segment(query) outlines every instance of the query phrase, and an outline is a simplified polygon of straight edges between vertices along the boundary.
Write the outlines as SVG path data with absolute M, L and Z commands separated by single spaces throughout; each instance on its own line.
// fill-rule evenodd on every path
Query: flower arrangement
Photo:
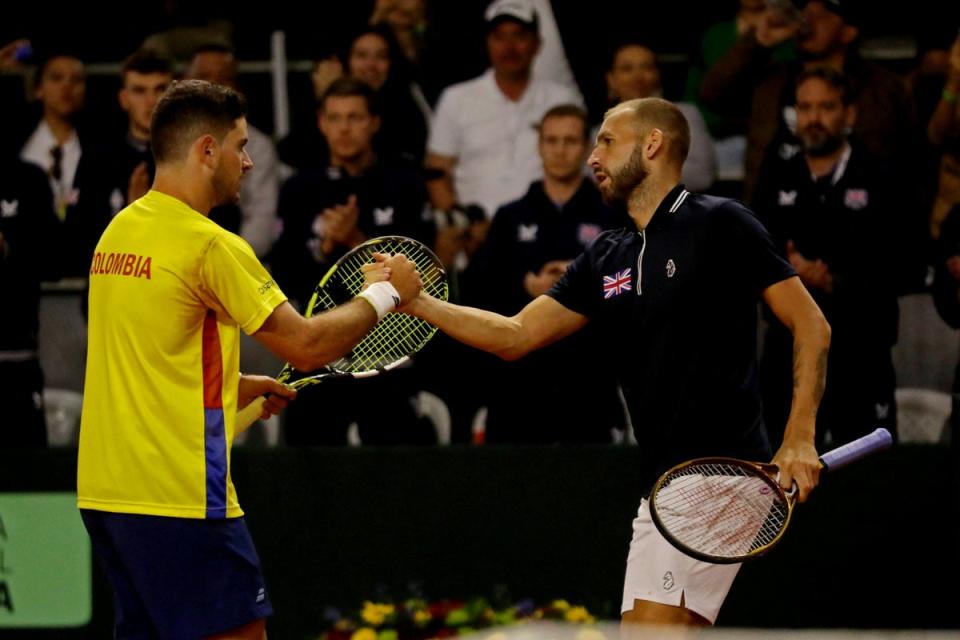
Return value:
M 605 640 L 605 635 L 590 627 L 597 620 L 584 606 L 572 605 L 565 600 L 555 600 L 544 606 L 538 607 L 529 599 L 510 606 L 495 608 L 485 598 L 477 598 L 469 601 L 445 600 L 430 602 L 423 599 L 412 598 L 395 604 L 366 601 L 360 610 L 351 615 L 343 616 L 336 610 L 328 609 L 325 616 L 330 626 L 320 634 L 318 640 L 428 640 L 465 635 L 493 627 L 542 620 L 562 621 L 584 625 L 583 629 L 577 636 L 578 640 Z M 501 634 L 493 633 L 488 640 L 497 640 Z

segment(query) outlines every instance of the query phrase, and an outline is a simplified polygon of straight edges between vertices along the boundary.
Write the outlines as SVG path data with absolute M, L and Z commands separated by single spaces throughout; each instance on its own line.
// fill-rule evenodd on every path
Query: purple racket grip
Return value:
M 825 469 L 836 469 L 847 465 L 875 452 L 888 448 L 892 443 L 892 437 L 888 430 L 879 427 L 872 433 L 825 453 L 820 459 Z

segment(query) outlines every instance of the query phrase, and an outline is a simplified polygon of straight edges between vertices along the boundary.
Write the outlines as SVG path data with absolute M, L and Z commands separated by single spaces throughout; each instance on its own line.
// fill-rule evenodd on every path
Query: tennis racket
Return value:
M 670 543 L 685 554 L 703 561 L 720 564 L 738 563 L 764 554 L 780 541 L 790 521 L 796 495 L 796 484 L 788 493 L 779 485 L 777 465 L 753 463 L 733 458 L 714 457 L 690 460 L 674 467 L 662 475 L 653 488 L 649 501 L 651 518 L 657 528 Z M 892 439 L 887 429 L 880 428 L 872 433 L 824 454 L 820 459 L 821 469 L 825 471 L 845 466 L 870 454 L 890 446 Z
M 368 378 L 395 368 L 406 362 L 429 341 L 436 331 L 435 327 L 415 317 L 401 313 L 389 313 L 382 318 L 351 352 L 321 369 L 305 374 L 286 363 L 276 379 L 290 387 L 298 390 L 334 377 Z M 416 240 L 399 236 L 385 236 L 368 240 L 341 257 L 327 272 L 319 282 L 310 300 L 305 316 L 309 317 L 350 301 L 361 291 L 365 281 L 361 266 L 374 262 L 373 253 L 402 254 L 415 264 L 423 285 L 422 293 L 444 300 L 448 299 L 448 284 L 444 267 L 432 251 Z M 260 417 L 266 397 L 262 396 L 252 401 L 237 414 L 236 429 L 238 433 L 247 428 Z

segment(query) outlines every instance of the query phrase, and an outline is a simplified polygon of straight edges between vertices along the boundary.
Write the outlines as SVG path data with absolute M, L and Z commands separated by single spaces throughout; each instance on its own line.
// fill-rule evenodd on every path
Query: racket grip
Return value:
M 262 413 L 263 406 L 266 401 L 266 396 L 259 396 L 252 401 L 241 410 L 237 412 L 235 426 L 235 434 L 241 433 L 247 430 L 252 424 L 258 420 Z
M 872 433 L 825 453 L 820 459 L 824 469 L 836 469 L 847 465 L 877 451 L 887 448 L 892 444 L 892 437 L 888 430 L 879 427 Z

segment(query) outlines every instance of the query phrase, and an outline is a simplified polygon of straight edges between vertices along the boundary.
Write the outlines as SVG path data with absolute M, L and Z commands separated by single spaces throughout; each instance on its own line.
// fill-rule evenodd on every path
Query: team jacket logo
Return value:
M 588 245 L 593 240 L 602 232 L 600 225 L 585 223 L 578 226 L 577 234 L 579 243 L 584 246 Z
M 672 258 L 667 260 L 666 267 L 666 272 L 667 278 L 673 278 L 676 272 L 676 265 Z
M 630 290 L 632 281 L 631 269 L 627 268 L 612 275 L 603 277 L 603 287 L 604 299 L 609 299 L 619 294 Z
M 123 253 L 107 253 L 97 252 L 94 256 L 90 272 L 91 275 L 115 275 L 151 279 L 152 257 Z
M 521 224 L 518 228 L 518 241 L 523 242 L 533 242 L 537 240 L 538 224 L 526 225 Z
M 844 197 L 844 205 L 848 208 L 854 210 L 860 210 L 868 206 L 869 202 L 869 197 L 867 189 L 846 189 Z
M 19 201 L 16 199 L 9 201 L 5 200 L 0 200 L 0 217 L 7 218 L 13 217 L 17 215 Z
M 378 207 L 373 209 L 374 224 L 378 226 L 383 226 L 392 225 L 394 218 L 394 209 L 391 205 L 383 208 Z
M 793 206 L 796 204 L 797 194 L 797 190 L 785 191 L 781 190 L 778 194 L 778 204 L 781 206 Z

